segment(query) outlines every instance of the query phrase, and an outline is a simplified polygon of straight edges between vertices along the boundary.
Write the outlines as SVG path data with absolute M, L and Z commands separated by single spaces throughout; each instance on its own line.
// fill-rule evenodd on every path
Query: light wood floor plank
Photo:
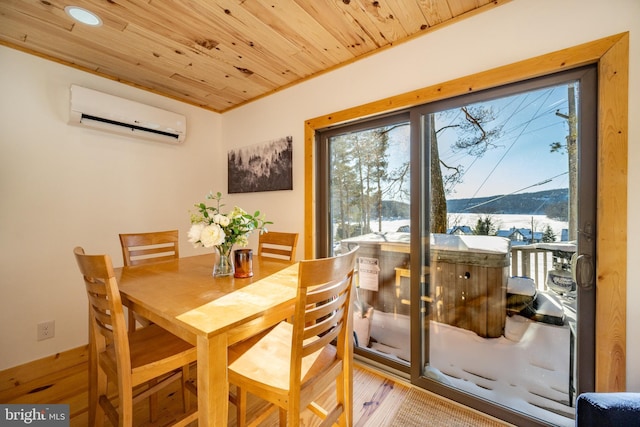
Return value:
M 79 352 L 71 352 L 75 360 L 55 363 L 49 373 L 43 365 L 33 367 L 41 376 L 34 375 L 29 366 L 21 366 L 0 373 L 0 378 L 5 383 L 0 390 L 0 403 L 66 403 L 70 405 L 70 427 L 86 427 L 88 422 L 87 396 L 88 371 L 86 357 L 78 357 Z M 391 425 L 398 409 L 406 398 L 411 387 L 408 383 L 390 376 L 385 376 L 378 371 L 356 361 L 354 372 L 354 426 L 359 427 L 386 427 Z M 153 424 L 149 420 L 148 402 L 144 401 L 134 407 L 134 425 L 141 427 L 164 426 L 182 413 L 182 403 L 179 384 L 175 383 L 162 391 L 159 397 L 159 420 Z M 265 409 L 265 403 L 249 395 L 248 417 L 251 418 Z M 301 426 L 309 427 L 319 426 L 320 420 L 307 409 L 303 414 Z M 276 411 L 260 425 L 264 427 L 278 426 Z M 318 400 L 321 405 L 329 399 L 333 399 L 334 387 L 329 387 Z M 236 417 L 234 405 L 229 404 L 229 426 L 235 426 Z M 44 359 L 32 363 L 36 365 L 51 363 L 51 359 Z M 191 378 L 196 379 L 196 367 L 191 370 Z M 197 406 L 197 399 L 192 395 L 192 406 Z M 197 422 L 191 424 L 196 427 Z

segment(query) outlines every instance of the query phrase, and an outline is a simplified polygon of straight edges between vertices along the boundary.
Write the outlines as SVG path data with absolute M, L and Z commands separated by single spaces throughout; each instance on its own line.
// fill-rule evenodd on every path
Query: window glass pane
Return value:
M 471 104 L 460 105 L 424 115 L 422 142 L 429 149 L 428 200 L 421 204 L 430 220 L 424 244 L 428 285 L 422 287 L 424 360 L 422 375 L 447 386 L 555 425 L 574 426 L 574 346 L 576 289 L 571 266 L 576 247 L 577 206 L 571 203 L 577 199 L 577 83 L 570 83 Z
M 593 262 L 596 258 L 594 241 L 596 196 L 596 73 L 594 67 L 587 67 L 412 108 L 408 110 L 322 130 L 318 146 L 318 255 L 336 255 L 356 245 L 360 246 L 354 314 L 355 353 L 409 379 L 416 385 L 518 425 L 573 425 L 577 393 L 594 389 L 595 358 Z
M 409 293 L 409 244 L 410 240 L 409 133 L 409 122 L 405 119 L 330 137 L 328 141 L 330 168 L 330 206 L 329 211 L 334 255 L 359 244 L 357 288 L 354 310 L 355 351 L 363 352 L 370 356 L 390 360 L 406 366 L 410 360 Z

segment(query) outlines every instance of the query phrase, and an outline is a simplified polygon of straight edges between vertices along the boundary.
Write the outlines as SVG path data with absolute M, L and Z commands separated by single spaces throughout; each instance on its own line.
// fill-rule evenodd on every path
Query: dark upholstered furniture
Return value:
M 622 392 L 617 393 L 584 393 L 579 396 L 577 400 L 576 427 L 640 427 L 640 393 Z

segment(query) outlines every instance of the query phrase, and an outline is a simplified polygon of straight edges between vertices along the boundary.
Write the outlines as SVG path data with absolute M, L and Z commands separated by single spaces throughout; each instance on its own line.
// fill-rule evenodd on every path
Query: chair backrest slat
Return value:
M 305 317 L 305 322 L 308 326 L 309 329 L 311 324 L 326 324 L 326 319 L 332 319 L 335 323 L 341 319 L 335 317 L 340 315 L 343 309 L 344 300 L 347 296 L 345 293 L 340 296 L 324 304 L 319 304 L 314 307 L 307 308 L 307 314 Z M 327 329 L 331 328 L 327 325 Z
M 290 233 L 272 231 L 259 234 L 258 256 L 264 256 L 283 259 L 294 260 L 296 251 L 298 237 L 298 233 Z
M 341 358 L 350 337 L 347 337 L 347 314 L 349 310 L 352 292 L 352 285 L 357 247 L 345 254 L 330 258 L 304 261 L 300 261 L 298 284 L 298 293 L 294 318 L 291 361 L 291 387 L 297 387 L 294 378 L 300 378 L 302 358 L 319 350 L 335 340 L 338 350 L 336 363 L 341 363 Z
M 159 262 L 179 258 L 179 234 L 178 230 L 170 230 L 168 231 L 119 234 L 122 250 L 124 265 L 129 266 Z
M 86 255 L 81 247 L 75 247 L 74 254 L 79 268 L 84 280 L 90 307 L 90 322 L 94 337 L 94 343 L 96 354 L 102 353 L 109 344 L 113 346 L 120 368 L 125 373 L 131 374 L 130 353 L 126 323 L 121 299 L 111 260 L 108 255 Z

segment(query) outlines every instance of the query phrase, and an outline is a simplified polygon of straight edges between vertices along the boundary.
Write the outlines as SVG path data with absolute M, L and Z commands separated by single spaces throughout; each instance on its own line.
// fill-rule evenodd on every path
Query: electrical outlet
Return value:
M 51 320 L 51 321 L 42 322 L 37 325 L 37 340 L 39 341 L 51 338 L 53 338 L 55 334 L 55 321 Z

